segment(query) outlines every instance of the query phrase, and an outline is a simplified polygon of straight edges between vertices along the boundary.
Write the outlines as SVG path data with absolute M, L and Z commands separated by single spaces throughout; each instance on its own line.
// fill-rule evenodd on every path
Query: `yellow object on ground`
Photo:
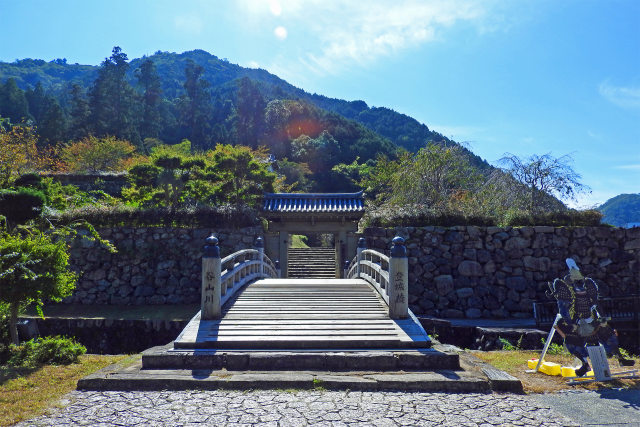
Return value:
M 535 369 L 537 365 L 539 359 L 533 358 L 535 359 L 529 359 L 527 362 L 529 370 L 530 369 Z
M 540 371 L 548 375 L 560 375 L 561 373 L 561 365 L 551 362 L 543 362 L 540 367 Z
M 563 366 L 561 369 L 561 376 L 564 377 L 572 377 L 576 376 L 574 367 L 567 367 Z
M 587 380 L 594 379 L 588 377 L 594 377 L 594 373 L 593 370 L 589 370 L 583 377 L 576 377 L 575 379 L 576 381 Z

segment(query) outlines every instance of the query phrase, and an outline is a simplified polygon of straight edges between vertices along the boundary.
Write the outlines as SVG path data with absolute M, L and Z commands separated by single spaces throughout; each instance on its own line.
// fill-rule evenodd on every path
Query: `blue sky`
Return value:
M 523 156 L 550 152 L 556 156 L 571 154 L 574 168 L 593 192 L 580 198 L 578 206 L 592 206 L 620 193 L 640 193 L 640 0 L 520 0 L 498 1 L 449 0 L 445 1 L 379 0 L 358 1 L 304 0 L 173 1 L 165 0 L 92 1 L 68 0 L 0 0 L 0 61 L 28 58 L 66 58 L 70 62 L 98 65 L 117 44 L 131 59 L 160 50 L 178 52 L 200 48 L 239 65 L 264 68 L 307 91 L 350 100 L 362 99 L 372 106 L 384 106 L 412 116 L 435 130 L 466 144 L 477 154 L 494 164 L 506 151 Z

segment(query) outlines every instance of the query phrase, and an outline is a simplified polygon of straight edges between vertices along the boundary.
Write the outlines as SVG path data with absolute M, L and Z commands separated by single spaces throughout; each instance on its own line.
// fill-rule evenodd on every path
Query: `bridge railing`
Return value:
M 403 238 L 397 236 L 392 241 L 391 253 L 390 257 L 374 250 L 366 249 L 366 242 L 364 238 L 359 239 L 356 257 L 350 262 L 346 278 L 361 278 L 370 283 L 376 290 L 389 307 L 389 316 L 393 319 L 405 318 L 409 316 L 408 303 L 408 261 Z
M 206 239 L 202 261 L 202 286 L 201 309 L 201 319 L 205 320 L 218 319 L 222 316 L 222 306 L 241 288 L 245 285 L 261 278 L 278 277 L 278 273 L 274 264 L 264 253 L 264 246 L 262 238 L 257 238 L 256 249 L 246 249 L 238 251 L 222 259 L 220 257 L 220 249 L 218 245 L 218 240 L 215 236 L 211 236 Z

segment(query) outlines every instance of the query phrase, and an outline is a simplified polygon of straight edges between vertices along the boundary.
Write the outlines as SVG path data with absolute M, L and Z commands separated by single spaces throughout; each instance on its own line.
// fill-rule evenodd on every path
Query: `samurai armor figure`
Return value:
M 589 371 L 590 367 L 587 361 L 588 354 L 586 346 L 597 345 L 601 343 L 604 347 L 609 357 L 616 355 L 621 366 L 632 366 L 635 361 L 624 358 L 620 351 L 616 331 L 607 323 L 607 319 L 601 316 L 598 307 L 598 288 L 594 280 L 583 276 L 574 260 L 570 258 L 566 260 L 570 272 L 562 279 L 555 279 L 551 287 L 551 293 L 556 299 L 561 318 L 556 327 L 560 334 L 564 339 L 564 343 L 568 351 L 582 362 L 582 366 L 576 370 L 576 376 L 583 376 Z

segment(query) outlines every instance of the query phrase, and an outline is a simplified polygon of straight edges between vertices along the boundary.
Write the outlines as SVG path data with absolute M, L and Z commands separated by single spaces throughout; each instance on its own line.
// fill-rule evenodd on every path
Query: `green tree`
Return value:
M 63 141 L 67 133 L 67 122 L 66 115 L 56 99 L 48 97 L 45 103 L 45 107 L 43 115 L 37 123 L 38 133 L 40 142 L 45 144 L 54 145 L 61 141 Z
M 76 274 L 70 271 L 68 265 L 68 255 L 66 243 L 62 239 L 54 240 L 45 234 L 35 234 L 22 236 L 3 233 L 0 236 L 0 302 L 9 304 L 10 310 L 10 333 L 12 342 L 18 345 L 17 319 L 20 306 L 36 303 L 39 310 L 45 300 L 59 301 L 73 292 L 77 278 Z
M 136 71 L 136 76 L 138 80 L 138 85 L 143 89 L 142 100 L 142 119 L 140 123 L 140 132 L 141 138 L 157 138 L 162 126 L 160 121 L 161 117 L 160 106 L 162 99 L 162 93 L 160 80 L 154 62 L 147 58 Z
M 9 77 L 3 85 L 0 85 L 0 116 L 10 119 L 13 123 L 19 123 L 27 121 L 32 118 L 29 112 L 28 102 L 24 92 L 17 85 L 15 79 Z
M 185 69 L 185 81 L 183 86 L 186 93 L 180 100 L 181 112 L 181 117 L 180 121 L 188 138 L 197 148 L 204 149 L 208 147 L 210 143 L 210 135 L 211 131 L 210 126 L 211 112 L 211 101 L 210 84 L 203 77 L 204 69 L 202 66 L 195 64 L 192 60 L 188 60 Z
M 235 129 L 236 136 L 238 144 L 247 145 L 253 148 L 257 148 L 259 139 L 264 131 L 264 118 L 266 103 L 260 91 L 255 83 L 247 77 L 242 77 L 238 83 L 238 89 L 236 97 L 236 106 Z
M 41 121 L 47 108 L 47 103 L 50 99 L 46 94 L 42 85 L 39 81 L 33 89 L 28 89 L 25 93 L 25 97 L 27 101 L 28 105 L 28 109 L 30 113 L 37 123 Z
M 137 105 L 135 92 L 128 82 L 126 75 L 129 67 L 127 55 L 122 52 L 121 48 L 117 46 L 113 48 L 111 57 L 105 59 L 101 65 L 96 79 L 89 93 L 89 103 L 91 111 L 91 121 L 94 133 L 99 136 L 113 135 L 120 139 L 127 139 L 137 145 L 141 141 L 137 131 Z
M 62 148 L 60 157 L 70 171 L 85 173 L 91 173 L 107 171 L 117 172 L 125 170 L 124 161 L 131 157 L 135 151 L 135 147 L 127 141 L 118 139 L 112 136 L 101 138 L 90 136 L 78 141 L 74 142 Z
M 505 165 L 505 171 L 512 175 L 516 180 L 528 187 L 527 208 L 530 212 L 549 210 L 549 203 L 553 203 L 553 195 L 561 200 L 575 200 L 577 193 L 589 191 L 588 187 L 580 182 L 581 176 L 570 166 L 573 160 L 569 154 L 557 158 L 548 153 L 541 155 L 534 154 L 528 158 L 524 159 L 507 152 L 500 162 Z
M 471 190 L 480 181 L 481 177 L 471 165 L 459 146 L 444 146 L 431 143 L 420 149 L 415 155 L 401 157 L 398 169 L 394 175 L 392 183 L 392 193 L 390 199 L 391 203 L 410 204 L 420 204 L 440 209 L 444 208 L 452 195 L 462 190 Z
M 70 140 L 78 140 L 87 137 L 90 133 L 90 126 L 89 122 L 91 114 L 89 104 L 80 85 L 76 84 L 72 84 L 70 91 L 71 98 L 70 101 L 70 116 L 67 137 Z
M 335 139 L 328 131 L 324 130 L 315 138 L 311 138 L 306 135 L 302 135 L 291 142 L 292 156 L 294 160 L 308 164 L 310 170 L 314 173 L 321 173 L 329 171 L 337 163 L 339 156 L 339 144 Z
M 218 189 L 217 196 L 219 201 L 233 204 L 237 206 L 244 204 L 253 205 L 261 198 L 264 192 L 272 192 L 276 174 L 270 170 L 270 163 L 265 151 L 254 151 L 245 146 L 235 146 L 218 144 L 215 149 L 208 152 L 206 156 L 213 161 L 213 165 L 207 168 L 211 178 L 217 185 Z

